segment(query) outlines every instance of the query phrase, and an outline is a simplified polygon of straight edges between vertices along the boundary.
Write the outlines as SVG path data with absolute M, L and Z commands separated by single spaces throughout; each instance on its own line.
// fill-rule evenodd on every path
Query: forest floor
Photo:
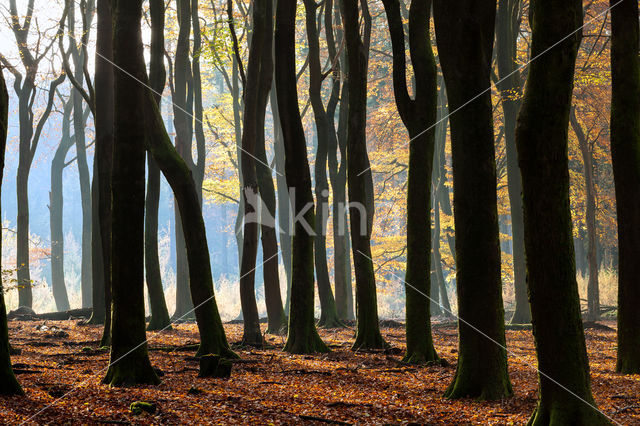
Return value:
M 400 362 L 404 348 L 404 328 L 383 327 L 383 334 L 394 349 L 385 353 L 355 353 L 350 350 L 353 336 L 353 329 L 321 330 L 321 335 L 333 350 L 328 354 L 295 357 L 281 351 L 285 338 L 267 335 L 268 349 L 235 348 L 243 361 L 234 364 L 231 379 L 198 379 L 198 364 L 191 346 L 198 338 L 195 324 L 179 324 L 169 331 L 148 333 L 151 362 L 163 372 L 162 383 L 156 387 L 114 388 L 101 384 L 110 354 L 97 348 L 101 327 L 81 325 L 74 321 L 9 321 L 11 343 L 22 353 L 12 357 L 17 376 L 26 393 L 26 397 L 5 397 L 0 400 L 0 424 L 236 424 L 263 423 L 284 424 L 314 422 L 318 424 L 405 424 L 410 422 L 432 424 L 525 424 L 536 404 L 537 388 L 536 362 L 532 334 L 526 330 L 507 330 L 510 374 L 515 396 L 498 402 L 480 402 L 473 400 L 446 400 L 441 396 L 454 375 L 457 352 L 457 330 L 453 325 L 436 326 L 433 333 L 436 349 L 447 365 L 416 367 L 404 365 Z M 596 402 L 603 412 L 622 425 L 640 424 L 640 376 L 624 376 L 614 373 L 616 341 L 615 322 L 604 322 L 609 328 L 585 330 L 591 365 L 592 386 Z M 135 401 L 154 402 L 157 408 L 154 414 L 133 415 L 128 408 Z M 229 342 L 241 341 L 242 324 L 226 324 Z

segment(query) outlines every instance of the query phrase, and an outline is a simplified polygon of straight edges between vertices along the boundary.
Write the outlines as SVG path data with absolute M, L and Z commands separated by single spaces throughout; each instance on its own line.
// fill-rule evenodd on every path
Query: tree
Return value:
M 496 174 L 491 97 L 489 89 L 496 6 L 495 0 L 452 2 L 436 0 L 434 4 L 435 27 L 439 56 L 449 102 L 454 198 L 454 216 L 456 236 L 456 261 L 459 327 L 459 352 L 456 376 L 444 395 L 449 398 L 473 397 L 481 399 L 499 399 L 510 395 L 512 391 L 508 375 L 502 294 L 501 269 L 496 188 Z
M 19 145 L 19 155 L 16 187 L 17 193 L 17 243 L 16 264 L 20 306 L 32 307 L 32 297 L 29 254 L 29 210 L 28 181 L 31 168 L 42 130 L 51 112 L 56 88 L 65 78 L 64 73 L 50 83 L 47 106 L 37 122 L 34 115 L 32 99 L 35 95 L 37 88 L 35 80 L 37 75 L 40 63 L 50 50 L 56 38 L 47 43 L 43 39 L 47 35 L 37 31 L 38 39 L 32 51 L 28 42 L 31 27 L 34 5 L 34 0 L 28 1 L 26 14 L 22 23 L 20 21 L 15 0 L 10 0 L 9 7 L 11 18 L 11 27 L 19 52 L 21 61 L 24 68 L 24 75 L 9 63 L 5 57 L 0 54 L 0 61 L 14 76 L 14 89 L 18 97 L 19 124 L 20 128 Z
M 360 15 L 357 1 L 342 1 L 342 15 L 348 62 L 348 83 L 347 168 L 348 192 L 350 207 L 350 224 L 354 266 L 356 278 L 356 309 L 357 327 L 353 350 L 383 348 L 388 346 L 382 337 L 379 329 L 375 280 L 371 250 L 371 236 L 374 212 L 373 203 L 373 188 L 372 175 L 366 145 L 366 110 L 368 51 L 371 28 L 371 19 L 366 0 L 361 0 L 362 16 L 365 25 L 364 40 L 360 36 Z
M 309 225 L 314 222 L 314 206 L 304 132 L 301 121 L 298 103 L 295 61 L 295 30 L 296 0 L 279 0 L 276 7 L 275 44 L 275 77 L 278 107 L 285 151 L 285 174 L 290 193 L 294 216 L 294 233 L 292 243 L 292 283 L 289 316 L 288 336 L 284 350 L 291 353 L 328 352 L 328 348 L 319 337 L 314 321 L 314 267 L 312 230 Z
M 327 209 L 329 198 L 329 189 L 327 175 L 328 148 L 337 146 L 337 137 L 333 124 L 333 120 L 329 120 L 329 115 L 322 99 L 322 90 L 323 76 L 320 59 L 320 41 L 316 22 L 319 5 L 313 0 L 304 0 L 306 21 L 306 29 L 309 52 L 309 97 L 315 119 L 317 139 L 317 146 L 315 164 L 315 189 L 316 203 L 318 207 L 315 217 L 314 259 L 319 296 L 321 307 L 321 317 L 318 325 L 329 328 L 336 327 L 342 325 L 337 313 L 335 301 L 330 282 L 327 260 L 326 239 Z M 329 103 L 336 104 L 339 93 L 338 87 L 334 84 L 331 91 Z M 332 3 L 325 5 L 325 7 L 330 7 Z M 328 15 L 330 21 L 332 19 L 331 14 Z
M 240 275 L 240 292 L 244 329 L 242 340 L 244 344 L 262 347 L 263 342 L 255 295 L 255 276 L 258 236 L 258 217 L 259 192 L 256 171 L 255 155 L 257 134 L 264 129 L 257 129 L 258 122 L 259 106 L 266 106 L 266 102 L 260 102 L 258 96 L 265 93 L 260 90 L 263 52 L 265 48 L 265 40 L 271 38 L 271 33 L 267 33 L 267 4 L 267 0 L 259 0 L 254 3 L 253 12 L 253 30 L 250 44 L 245 86 L 243 90 L 244 96 L 244 105 L 241 160 L 242 184 L 242 196 L 244 200 L 244 230 L 242 256 Z
M 618 340 L 617 371 L 626 374 L 640 374 L 640 311 L 637 306 L 640 295 L 640 263 L 638 259 L 640 255 L 640 64 L 637 49 L 639 40 L 638 3 L 632 0 L 615 1 L 611 0 L 611 66 L 612 88 L 611 111 L 611 148 L 617 209 L 619 262 L 618 269 Z
M 575 62 L 581 39 L 582 11 L 581 1 L 575 0 L 559 3 L 547 0 L 533 0 L 530 5 L 530 23 L 532 28 L 531 61 L 522 107 L 519 114 L 516 135 L 518 158 L 522 179 L 527 280 L 533 328 L 538 358 L 540 399 L 529 425 L 562 424 L 608 424 L 606 418 L 596 409 L 589 384 L 589 367 L 582 325 L 575 267 L 571 215 L 569 202 L 568 145 L 568 130 Z
M 111 227 L 112 219 L 111 204 L 112 200 L 111 187 L 111 174 L 113 162 L 114 112 L 114 74 L 112 64 L 113 56 L 112 11 L 112 0 L 97 0 L 97 18 L 95 76 L 94 80 L 96 105 L 95 111 L 96 148 L 94 161 L 97 166 L 98 186 L 97 190 L 99 231 L 103 265 L 103 279 L 104 283 L 103 296 L 94 295 L 94 302 L 102 299 L 104 308 L 98 304 L 94 304 L 94 316 L 99 314 L 100 310 L 104 311 L 104 328 L 100 346 L 106 346 L 110 344 L 111 329 L 111 291 L 112 287 L 111 238 Z
M 1 281 L 0 284 L 0 394 L 5 395 L 22 395 L 24 393 L 13 372 L 10 356 L 10 348 L 7 321 L 7 316 L 4 298 L 4 289 Z M 2 67 L 0 67 L 0 185 L 1 185 L 4 169 L 4 162 L 6 145 L 8 122 L 8 113 L 9 99 L 3 73 Z
M 171 327 L 171 320 L 169 315 L 163 290 L 158 251 L 158 215 L 160 192 L 160 170 L 149 152 L 147 161 L 148 167 L 148 177 L 145 207 L 145 268 L 151 313 L 151 319 L 148 326 L 148 330 L 164 330 Z M 152 31 L 149 76 L 149 80 L 158 108 L 160 108 L 161 96 L 165 86 L 166 74 L 164 66 L 164 2 L 160 0 L 151 0 L 149 5 Z
M 522 186 L 517 160 L 517 152 L 515 144 L 515 132 L 517 115 L 521 102 L 522 84 L 521 75 L 517 67 L 517 43 L 520 27 L 522 8 L 522 0 L 500 0 L 498 3 L 496 33 L 496 53 L 499 82 L 498 87 L 500 92 L 504 122 L 504 128 L 506 148 L 508 189 L 511 219 L 514 288 L 515 292 L 515 310 L 510 322 L 514 324 L 522 324 L 531 322 L 531 317 L 526 288 L 526 272 L 523 229 L 522 200 L 521 196 Z
M 121 71 L 114 74 L 114 140 L 113 145 L 111 259 L 113 308 L 111 330 L 111 352 L 110 365 L 103 382 L 115 386 L 142 384 L 158 384 L 160 381 L 149 361 L 145 331 L 144 291 L 144 236 L 145 140 L 144 114 L 145 88 L 132 76 L 137 76 L 138 62 L 142 55 L 141 30 L 142 0 L 113 0 L 113 60 Z
M 393 73 L 394 93 L 399 113 L 409 133 L 410 145 L 407 198 L 407 255 L 405 280 L 406 302 L 406 328 L 407 350 L 404 361 L 411 363 L 421 363 L 438 360 L 438 356 L 433 345 L 430 322 L 431 313 L 428 296 L 431 295 L 430 269 L 431 239 L 430 219 L 431 185 L 435 135 L 435 126 L 437 111 L 437 73 L 435 60 L 431 47 L 430 32 L 430 17 L 431 1 L 412 1 L 409 10 L 409 38 L 410 56 L 414 71 L 415 93 L 413 98 L 410 97 L 406 82 L 407 78 L 404 29 L 399 0 L 383 0 L 390 32 L 393 52 Z

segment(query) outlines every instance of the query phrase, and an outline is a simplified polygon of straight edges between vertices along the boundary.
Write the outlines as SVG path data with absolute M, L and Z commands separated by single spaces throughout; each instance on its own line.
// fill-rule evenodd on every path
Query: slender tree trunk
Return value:
M 337 146 L 335 132 L 329 120 L 322 98 L 322 83 L 323 79 L 320 58 L 320 41 L 316 23 L 318 6 L 314 0 L 305 0 L 306 20 L 306 28 L 309 52 L 309 96 L 314 114 L 317 138 L 317 147 L 315 163 L 315 192 L 317 208 L 315 218 L 314 259 L 321 310 L 321 317 L 318 325 L 329 328 L 337 327 L 342 325 L 337 313 L 335 301 L 329 278 L 326 248 L 326 227 L 328 216 L 329 185 L 327 175 L 328 146 Z
M 145 263 L 146 279 L 150 303 L 151 317 L 147 330 L 165 330 L 171 328 L 171 322 L 165 299 L 161 275 L 158 248 L 158 215 L 160 192 L 160 170 L 150 154 L 147 157 L 148 177 L 145 207 Z M 152 31 L 149 81 L 154 93 L 154 97 L 159 109 L 161 102 L 161 95 L 164 89 L 166 78 L 166 72 L 164 66 L 164 4 L 162 0 L 150 0 L 150 12 Z
M 145 140 L 144 115 L 145 88 L 130 75 L 138 76 L 138 62 L 142 55 L 141 28 L 142 0 L 113 0 L 113 62 L 126 72 L 115 73 L 114 120 L 114 141 L 112 179 L 112 255 L 111 259 L 113 308 L 111 336 L 112 340 L 110 366 L 102 383 L 114 386 L 123 386 L 139 384 L 156 384 L 160 382 L 149 360 L 145 332 L 144 291 L 144 238 Z
M 51 163 L 51 187 L 49 207 L 50 217 L 51 247 L 51 270 L 52 276 L 51 285 L 57 311 L 65 311 L 70 309 L 67 291 L 65 283 L 64 266 L 64 242 L 63 219 L 63 173 L 65 166 L 65 158 L 73 142 L 70 132 L 70 119 L 73 105 L 70 101 L 66 101 L 63 111 L 62 134 L 61 140 L 56 150 Z
M 380 333 L 378 320 L 375 278 L 370 243 L 374 211 L 372 203 L 372 177 L 366 143 L 366 104 L 367 90 L 368 44 L 361 39 L 359 29 L 360 15 L 357 1 L 342 1 L 342 13 L 348 62 L 349 89 L 348 94 L 347 166 L 348 190 L 350 209 L 351 235 L 356 281 L 356 308 L 357 328 L 353 350 L 384 348 L 388 346 Z M 362 14 L 368 28 L 365 32 L 365 39 L 370 33 L 370 16 L 366 7 L 366 0 L 362 0 L 363 10 Z
M 583 174 L 585 186 L 586 223 L 588 243 L 588 251 L 587 255 L 589 274 L 587 289 L 587 320 L 592 321 L 596 321 L 600 319 L 600 306 L 599 295 L 598 272 L 599 265 L 598 258 L 598 245 L 596 215 L 596 199 L 593 166 L 593 157 L 592 152 L 589 146 L 589 142 L 577 119 L 574 106 L 571 111 L 570 120 L 571 125 L 578 140 L 579 146 L 583 160 Z
M 638 4 L 633 0 L 620 1 L 611 1 L 611 48 L 612 99 L 611 104 L 611 149 L 617 205 L 619 259 L 618 264 L 618 336 L 617 372 L 628 374 L 640 374 L 640 311 L 638 307 L 640 303 L 640 246 L 640 161 L 636 160 L 640 157 L 640 61 L 636 52 L 639 41 Z
M 530 421 L 529 425 L 570 424 L 608 424 L 605 417 L 596 410 L 590 387 L 589 367 L 580 312 L 578 289 L 576 280 L 569 194 L 568 148 L 568 128 L 572 94 L 575 62 L 581 39 L 582 1 L 572 0 L 561 4 L 548 0 L 533 0 L 530 4 L 530 21 L 533 29 L 531 55 L 537 59 L 530 64 L 523 103 L 518 118 L 516 141 L 522 180 L 528 292 L 531 306 L 532 321 L 540 374 L 539 399 L 537 407 Z M 566 40 L 557 46 L 559 40 Z
M 404 29 L 399 0 L 383 0 L 389 26 L 393 51 L 393 74 L 394 92 L 397 108 L 410 136 L 407 202 L 407 256 L 405 280 L 406 302 L 406 326 L 407 352 L 404 358 L 405 362 L 417 364 L 439 360 L 433 344 L 430 320 L 432 303 L 429 299 L 435 293 L 437 307 L 438 287 L 434 286 L 432 291 L 430 276 L 431 244 L 431 224 L 430 220 L 431 188 L 435 135 L 435 125 L 437 114 L 437 71 L 429 34 L 431 1 L 412 1 L 409 10 L 409 45 L 415 80 L 415 96 L 411 99 L 406 81 L 407 77 Z
M 495 0 L 451 2 L 436 0 L 433 5 L 439 56 L 449 100 L 454 181 L 454 216 L 456 236 L 456 261 L 459 326 L 459 352 L 456 376 L 444 395 L 449 398 L 474 397 L 480 399 L 500 399 L 510 395 L 512 390 L 508 374 L 502 294 L 501 271 L 496 185 L 496 175 L 491 97 L 487 89 L 490 85 L 490 76 L 496 5 Z
M 22 395 L 24 393 L 13 372 L 10 356 L 10 348 L 7 321 L 7 316 L 2 283 L 0 280 L 0 395 Z M 0 186 L 1 186 L 4 170 L 4 164 L 8 124 L 8 114 L 9 98 L 4 77 L 2 68 L 0 68 Z M 0 254 L 1 252 L 2 239 L 0 237 Z
M 512 247 L 515 301 L 515 310 L 510 322 L 514 324 L 530 323 L 531 315 L 527 296 L 522 205 L 522 184 L 517 162 L 517 152 L 515 144 L 515 133 L 517 114 L 520 107 L 520 98 L 522 91 L 521 75 L 517 70 L 517 39 L 519 35 L 522 4 L 521 0 L 503 0 L 498 3 L 496 33 L 496 45 L 498 69 L 498 74 L 501 81 L 498 87 L 501 94 L 506 146 L 508 191 L 510 203 L 512 238 Z
M 268 323 L 267 332 L 277 334 L 285 334 L 287 325 L 283 307 L 280 287 L 278 253 L 278 246 L 275 221 L 276 213 L 276 198 L 271 169 L 268 165 L 265 143 L 265 115 L 273 78 L 273 4 L 272 0 L 266 0 L 265 23 L 265 37 L 261 55 L 260 71 L 258 92 L 256 150 L 256 175 L 262 203 L 262 208 L 260 218 L 263 255 L 263 274 Z
M 275 35 L 275 50 L 278 54 L 275 59 L 275 76 L 278 106 L 285 150 L 285 169 L 294 215 L 294 234 L 292 242 L 292 282 L 288 334 L 287 341 L 284 350 L 291 353 L 327 352 L 328 348 L 320 338 L 317 332 L 314 320 L 314 276 L 312 224 L 314 223 L 314 206 L 304 132 L 301 121 L 298 104 L 295 62 L 295 28 L 296 0 L 279 0 L 277 4 Z
M 91 248 L 92 252 L 91 256 L 92 268 L 92 313 L 89 322 L 92 324 L 104 324 L 106 315 L 105 296 L 105 269 L 102 242 L 102 237 L 100 228 L 99 207 L 100 198 L 99 189 L 99 177 L 97 156 L 94 156 L 93 169 L 93 177 L 91 191 L 91 218 L 92 222 L 91 237 Z
M 103 260 L 105 319 L 101 346 L 106 346 L 110 344 L 111 327 L 111 290 L 112 286 L 111 241 L 111 200 L 111 172 L 113 161 L 114 84 L 114 76 L 111 61 L 113 57 L 112 44 L 112 27 L 111 0 L 97 0 L 97 28 L 95 72 L 94 82 L 95 86 L 96 108 L 95 122 L 96 134 L 96 148 L 95 159 L 97 163 L 98 181 L 98 200 L 99 222 Z

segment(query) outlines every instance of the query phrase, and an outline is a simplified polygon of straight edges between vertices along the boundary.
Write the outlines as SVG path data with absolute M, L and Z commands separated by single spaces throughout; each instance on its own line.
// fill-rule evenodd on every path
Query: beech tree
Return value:
M 158 384 L 160 381 L 149 361 L 145 331 L 144 290 L 144 203 L 145 181 L 145 121 L 143 105 L 147 89 L 131 76 L 139 76 L 138 58 L 142 57 L 141 28 L 142 0 L 114 0 L 112 4 L 113 24 L 113 61 L 120 71 L 114 73 L 114 126 L 112 184 L 112 196 L 111 259 L 113 308 L 111 330 L 111 349 L 110 364 L 103 383 L 115 386 L 126 386 L 138 384 Z
M 292 243 L 292 281 L 289 317 L 288 335 L 284 350 L 291 353 L 328 352 L 328 348 L 318 335 L 314 319 L 314 273 L 313 240 L 311 225 L 314 221 L 314 205 L 304 131 L 302 125 L 298 103 L 295 61 L 295 32 L 296 0 L 278 0 L 276 10 L 276 19 L 274 44 L 277 54 L 275 60 L 275 78 L 278 107 L 285 151 L 285 174 L 290 193 L 294 195 L 292 199 L 293 215 L 299 219 L 294 221 L 294 233 Z
M 539 401 L 529 425 L 564 424 L 608 424 L 606 417 L 596 409 L 590 388 L 589 367 L 582 324 L 575 266 L 571 215 L 569 199 L 568 146 L 568 130 L 576 56 L 581 39 L 582 13 L 582 1 L 572 0 L 561 4 L 548 0 L 533 0 L 530 4 L 530 22 L 532 29 L 531 57 L 536 59 L 530 62 L 523 103 L 518 118 L 516 137 L 519 164 L 522 178 L 527 281 L 539 370 Z
M 21 395 L 24 393 L 13 372 L 10 356 L 11 347 L 10 349 L 7 321 L 7 315 L 4 297 L 4 287 L 0 280 L 0 395 Z M 0 67 L 0 186 L 1 186 L 4 170 L 4 164 L 8 125 L 8 116 L 9 98 L 7 90 L 2 67 Z M 0 237 L 0 253 L 2 242 Z
M 430 272 L 431 234 L 430 207 L 431 201 L 431 185 L 437 110 L 437 71 L 430 40 L 430 17 L 431 1 L 412 1 L 409 10 L 409 44 L 411 61 L 414 72 L 414 97 L 410 96 L 406 81 L 407 77 L 404 30 L 399 0 L 383 0 L 388 20 L 393 52 L 393 73 L 394 93 L 398 110 L 410 136 L 407 200 L 407 256 L 405 280 L 406 302 L 406 324 L 407 352 L 403 361 L 411 363 L 423 363 L 439 359 L 432 342 L 430 319 L 431 315 L 429 299 L 431 292 Z
M 467 0 L 455 3 L 443 0 L 434 0 L 434 18 L 439 57 L 448 97 L 450 118 L 454 201 L 454 215 L 456 238 L 455 249 L 459 326 L 459 353 L 455 379 L 444 395 L 449 398 L 475 397 L 481 399 L 499 399 L 511 395 L 512 390 L 508 374 L 502 292 L 499 236 L 496 187 L 496 175 L 491 94 L 489 90 L 496 7 L 495 0 Z
M 611 0 L 611 66 L 612 88 L 611 111 L 611 150 L 615 187 L 618 225 L 618 248 L 619 252 L 618 279 L 618 338 L 617 371 L 626 374 L 640 374 L 640 310 L 637 305 L 640 298 L 640 216 L 640 124 L 640 65 L 637 46 L 639 42 L 638 5 L 635 0 Z

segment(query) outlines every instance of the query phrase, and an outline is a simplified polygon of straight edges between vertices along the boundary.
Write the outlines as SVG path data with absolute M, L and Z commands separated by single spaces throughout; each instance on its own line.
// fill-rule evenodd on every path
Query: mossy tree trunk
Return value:
M 512 246 L 515 304 L 515 309 L 510 322 L 514 324 L 521 324 L 530 323 L 531 317 L 526 285 L 526 273 L 522 203 L 522 185 L 517 160 L 517 152 L 515 142 L 515 132 L 517 115 L 520 107 L 522 90 L 522 79 L 521 74 L 518 70 L 517 55 L 517 39 L 520 33 L 520 27 L 522 12 L 522 0 L 503 0 L 498 2 L 496 33 L 496 54 L 500 83 L 498 84 L 503 112 L 507 162 L 507 176 L 510 207 L 512 238 Z
M 608 424 L 606 418 L 596 409 L 590 388 L 589 367 L 581 318 L 575 266 L 569 193 L 568 146 L 568 129 L 572 95 L 575 62 L 581 39 L 582 5 L 581 0 L 572 0 L 559 3 L 552 0 L 532 0 L 529 17 L 532 33 L 531 57 L 536 58 L 530 65 L 523 102 L 518 118 L 516 141 L 522 180 L 528 293 L 531 307 L 533 331 L 538 359 L 540 399 L 529 425 L 564 424 Z
M 618 267 L 618 340 L 617 371 L 626 374 L 640 374 L 640 287 L 640 208 L 640 60 L 638 56 L 639 31 L 638 18 L 638 3 L 634 0 L 611 0 L 611 64 L 612 86 L 611 115 L 611 149 L 617 205 L 619 262 Z
M 502 295 L 501 267 L 496 187 L 496 174 L 491 97 L 489 88 L 496 5 L 495 0 L 450 2 L 442 0 L 434 0 L 435 26 L 439 57 L 447 92 L 450 113 L 454 200 L 454 217 L 456 236 L 455 251 L 457 278 L 459 328 L 459 352 L 456 376 L 444 395 L 449 398 L 471 397 L 482 399 L 500 399 L 511 395 L 512 390 L 508 374 Z
M 314 275 L 313 240 L 314 206 L 304 132 L 301 121 L 298 103 L 295 61 L 295 32 L 296 0 L 278 0 L 276 11 L 275 40 L 275 77 L 278 107 L 285 151 L 285 172 L 293 206 L 294 220 L 294 233 L 292 243 L 292 283 L 289 316 L 288 336 L 284 350 L 291 353 L 327 352 L 328 348 L 318 335 L 314 319 Z
M 374 211 L 373 206 L 373 190 L 372 175 L 366 145 L 366 111 L 368 52 L 371 24 L 371 17 L 365 0 L 361 1 L 362 17 L 358 9 L 358 2 L 346 0 L 342 2 L 342 15 L 348 64 L 348 77 L 349 81 L 348 96 L 347 153 L 347 174 L 350 209 L 350 226 L 356 283 L 356 315 L 357 325 L 355 342 L 353 350 L 387 348 L 387 344 L 382 337 L 379 329 L 375 277 L 370 243 Z M 360 35 L 360 19 L 364 22 L 364 41 Z
M 409 46 L 415 84 L 415 93 L 412 99 L 408 90 L 405 51 L 405 36 L 399 0 L 383 0 L 390 32 L 393 52 L 393 82 L 396 105 L 410 137 L 407 201 L 407 254 L 405 280 L 406 302 L 406 331 L 407 351 L 404 358 L 405 362 L 417 364 L 438 360 L 431 334 L 431 304 L 429 299 L 432 294 L 430 278 L 431 236 L 430 206 L 431 202 L 431 185 L 437 110 L 437 72 L 430 39 L 430 17 L 431 1 L 412 0 L 409 10 Z M 438 289 L 436 285 L 435 294 L 437 299 Z
M 315 192 L 317 208 L 315 218 L 314 259 L 321 311 L 319 326 L 330 328 L 342 325 L 337 313 L 335 300 L 330 281 L 327 261 L 326 240 L 326 227 L 328 218 L 329 184 L 327 176 L 328 146 L 337 147 L 337 141 L 335 132 L 322 99 L 322 90 L 323 76 L 320 55 L 320 42 L 317 23 L 319 5 L 313 0 L 304 0 L 306 29 L 309 52 L 309 97 L 314 115 L 317 138 L 317 146 L 314 170 L 315 178 Z M 331 96 L 337 98 L 338 92 L 332 87 Z M 332 3 L 324 6 L 331 7 Z M 335 98 L 329 102 L 335 102 Z
M 4 289 L 0 280 L 0 395 L 22 395 L 23 391 L 13 372 L 10 356 L 10 347 L 8 331 L 6 308 L 4 298 Z M 2 182 L 4 171 L 5 155 L 8 124 L 8 114 L 9 98 L 7 90 L 2 67 L 0 67 L 0 187 Z M 0 237 L 0 253 L 2 243 Z
M 156 384 L 160 382 L 149 360 L 145 332 L 144 291 L 144 202 L 145 180 L 145 151 L 144 104 L 146 89 L 130 75 L 138 76 L 138 58 L 142 57 L 141 28 L 142 0 L 113 0 L 113 60 L 124 72 L 115 73 L 114 84 L 114 141 L 112 179 L 112 285 L 113 307 L 111 337 L 112 341 L 110 365 L 103 382 L 115 386 L 125 386 L 139 384 Z
M 160 170 L 150 154 L 148 154 L 147 164 L 148 168 L 148 177 L 145 207 L 145 263 L 146 279 L 150 304 L 151 318 L 147 330 L 163 330 L 171 328 L 171 322 L 167 307 L 162 283 L 158 247 L 158 215 L 160 192 Z M 161 101 L 161 95 L 164 89 L 166 77 L 166 72 L 164 66 L 164 4 L 162 0 L 151 0 L 149 4 L 151 23 L 151 49 L 149 73 L 149 82 L 154 94 L 153 94 L 159 109 Z
M 113 68 L 110 62 L 113 58 L 112 41 L 112 27 L 111 0 L 97 0 L 97 25 L 95 75 L 94 79 L 96 104 L 95 109 L 96 151 L 94 160 L 97 164 L 98 180 L 98 210 L 103 262 L 105 319 L 101 346 L 106 346 L 110 344 L 111 323 L 111 289 L 112 285 L 111 274 L 111 172 L 113 161 L 114 82 Z

